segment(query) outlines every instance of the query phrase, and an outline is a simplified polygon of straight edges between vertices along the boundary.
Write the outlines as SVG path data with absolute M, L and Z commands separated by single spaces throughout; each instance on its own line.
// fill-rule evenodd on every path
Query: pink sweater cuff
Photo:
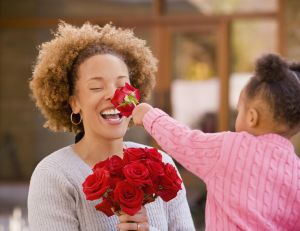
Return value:
M 161 110 L 157 108 L 154 108 L 152 109 L 146 113 L 143 119 L 143 124 L 145 129 L 151 134 L 152 134 L 152 129 L 153 125 L 157 119 L 158 119 L 163 116 L 169 116 L 166 113 Z

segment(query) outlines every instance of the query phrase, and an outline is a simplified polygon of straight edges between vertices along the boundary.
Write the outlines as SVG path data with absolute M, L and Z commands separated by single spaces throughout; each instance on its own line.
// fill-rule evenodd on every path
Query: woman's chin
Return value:
M 115 140 L 122 139 L 125 135 L 126 131 L 119 130 L 117 131 L 111 131 L 104 134 L 100 134 L 103 136 L 108 140 Z
M 95 125 L 91 128 L 95 129 L 96 128 L 96 134 L 97 132 L 99 136 L 104 136 L 109 139 L 116 139 L 123 138 L 128 128 L 128 126 L 130 119 L 123 117 L 119 119 L 105 119 L 101 117 L 100 118 L 100 125 L 97 129 Z

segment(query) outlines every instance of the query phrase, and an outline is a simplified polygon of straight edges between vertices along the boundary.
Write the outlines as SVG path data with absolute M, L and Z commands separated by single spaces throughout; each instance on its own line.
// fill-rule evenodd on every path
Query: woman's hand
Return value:
M 132 113 L 132 118 L 135 125 L 142 125 L 143 123 L 143 119 L 145 115 L 149 110 L 153 109 L 154 108 L 150 105 L 146 103 L 141 103 L 137 105 L 134 109 Z
M 122 212 L 120 214 L 118 217 L 120 222 L 117 226 L 118 230 L 123 231 L 133 230 L 144 231 L 149 231 L 149 226 L 147 212 L 144 206 L 142 209 L 137 213 L 133 216 L 131 216 Z

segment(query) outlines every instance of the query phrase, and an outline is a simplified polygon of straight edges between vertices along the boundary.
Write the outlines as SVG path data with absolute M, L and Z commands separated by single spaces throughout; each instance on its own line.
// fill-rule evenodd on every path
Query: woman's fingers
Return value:
M 125 231 L 130 230 L 138 230 L 138 228 L 139 228 L 137 223 L 135 222 L 131 223 L 121 223 L 117 225 L 118 229 L 121 230 L 127 230 Z M 139 231 L 141 231 L 140 229 Z
M 132 216 L 129 215 L 123 212 L 122 211 L 118 217 L 120 222 L 117 226 L 117 227 L 120 231 L 125 230 L 129 230 L 148 231 L 149 229 L 148 218 L 146 209 L 144 208 L 146 207 L 142 207 L 140 211 L 134 215 Z
M 131 216 L 127 214 L 123 214 L 119 216 L 119 219 L 120 223 L 132 221 L 133 222 L 146 222 L 147 220 L 147 215 L 145 214 L 137 214 L 133 216 Z
M 148 231 L 149 229 L 149 224 L 147 223 L 139 223 L 133 222 L 135 223 L 121 223 L 117 225 L 118 230 L 121 231 L 135 230 L 140 231 Z
M 129 221 L 141 223 L 149 221 L 148 220 L 147 212 L 144 206 L 143 208 L 142 206 L 141 210 L 138 211 L 135 215 L 131 216 L 127 214 L 122 211 L 121 211 L 119 216 L 118 216 L 121 223 L 123 222 L 127 222 Z

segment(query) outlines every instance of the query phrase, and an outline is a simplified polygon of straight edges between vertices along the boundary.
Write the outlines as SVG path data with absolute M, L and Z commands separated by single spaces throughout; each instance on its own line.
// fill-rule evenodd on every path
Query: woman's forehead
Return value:
M 124 77 L 128 77 L 129 74 L 127 66 L 124 61 L 117 57 L 113 55 L 107 54 L 103 55 L 96 55 L 91 57 L 86 60 L 80 65 L 78 69 L 78 73 L 79 77 L 82 77 L 86 79 L 84 80 L 91 80 L 102 81 L 108 78 L 114 78 L 118 79 Z

